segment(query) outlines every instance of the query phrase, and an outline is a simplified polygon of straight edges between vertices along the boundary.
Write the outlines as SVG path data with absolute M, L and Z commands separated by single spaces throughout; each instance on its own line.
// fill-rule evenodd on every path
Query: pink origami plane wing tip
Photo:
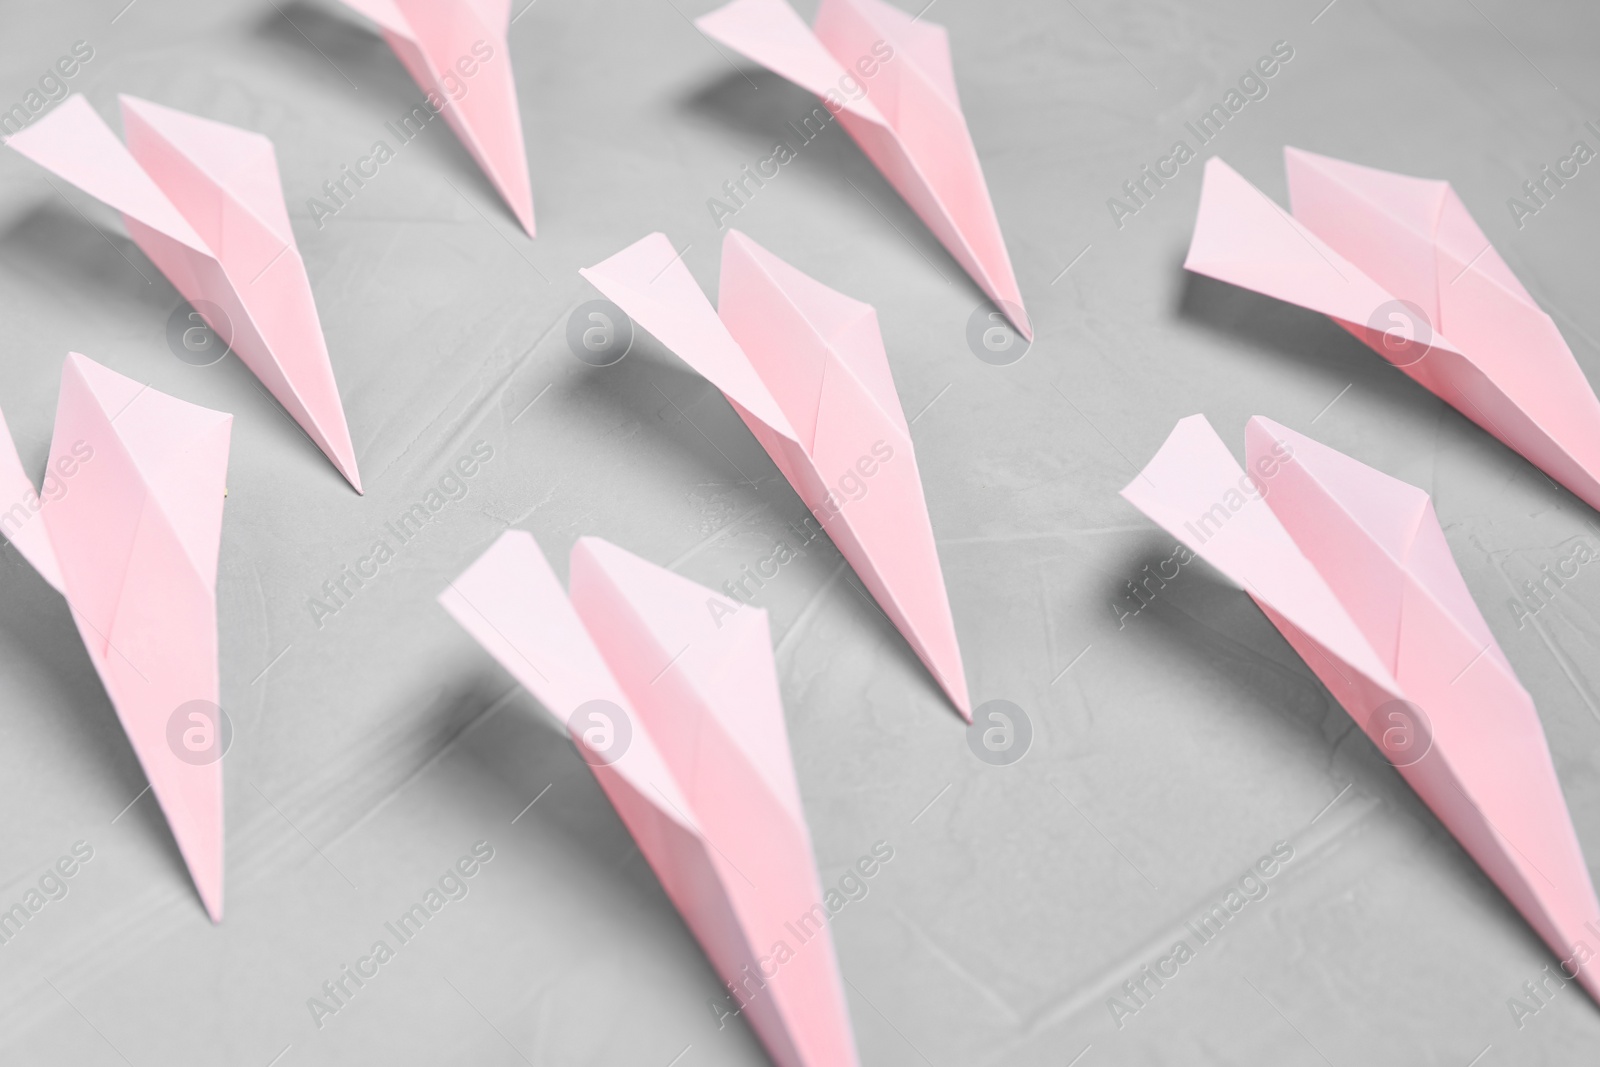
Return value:
M 1023 306 L 1019 303 L 1006 307 L 1006 302 L 1002 302 L 1001 310 L 1017 329 L 1024 339 L 1031 343 L 1034 338 L 1034 333 L 1030 318 Z
M 349 455 L 328 452 L 328 457 L 334 464 L 341 474 L 358 494 L 364 496 L 364 490 L 355 458 L 352 451 Z
M 524 230 L 530 238 L 536 238 L 536 229 L 531 194 L 523 202 L 512 202 L 508 197 L 508 203 Z
M 963 683 L 957 692 L 947 685 L 945 686 L 946 692 L 969 726 L 973 720 L 970 698 Z
M 208 914 L 214 924 L 220 924 L 223 917 L 223 887 L 220 870 L 213 884 L 206 882 L 196 877 L 196 887 Z

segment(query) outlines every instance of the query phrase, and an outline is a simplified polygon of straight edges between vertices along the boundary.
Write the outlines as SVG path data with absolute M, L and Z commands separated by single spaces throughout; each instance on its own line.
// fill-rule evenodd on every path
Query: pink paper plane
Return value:
M 82 95 L 71 96 L 45 117 L 5 141 L 13 149 L 120 212 L 132 240 L 277 399 L 359 493 L 361 485 L 354 452 L 306 271 L 289 223 L 271 142 L 261 135 L 126 96 L 120 97 L 128 145 L 124 146 Z
M 822 0 L 814 27 L 808 28 L 785 0 L 736 0 L 694 22 L 704 34 L 819 96 L 856 143 L 1002 313 L 1031 341 L 1032 330 L 959 100 L 946 29 L 909 15 L 881 0 Z
M 1564 964 L 1596 999 L 1600 999 L 1600 971 L 1588 961 L 1600 952 L 1600 910 L 1535 707 L 1488 629 L 1456 567 L 1427 494 L 1262 417 L 1251 418 L 1246 432 L 1247 475 L 1202 415 L 1182 419 L 1152 461 L 1121 495 L 1250 594 L 1277 629 Z
M 1411 377 L 1594 507 L 1600 508 L 1600 403 L 1550 317 L 1538 307 L 1482 233 L 1448 183 L 1389 173 L 1289 148 L 1285 152 L 1293 214 L 1286 213 L 1218 158 L 1207 161 L 1200 208 L 1185 268 L 1328 315 Z
M 212 921 L 221 921 L 223 898 L 223 790 L 220 751 L 198 763 L 178 755 L 196 728 L 207 729 L 207 718 L 184 714 L 196 704 L 216 716 L 220 691 L 215 587 L 232 416 L 193 405 L 150 389 L 74 352 L 64 366 L 47 474 L 38 492 L 24 471 L 10 433 L 0 418 L 0 529 L 39 573 L 65 597 L 89 654 L 160 805 Z M 210 718 L 209 730 L 220 729 L 220 719 Z
M 531 238 L 535 235 L 533 199 L 507 36 L 510 20 L 510 0 L 343 0 L 348 5 L 378 24 L 384 37 L 419 87 L 428 95 L 431 109 L 441 112 Z
M 580 273 L 640 325 L 721 390 L 964 717 L 971 720 L 970 704 L 956 635 L 908 427 L 892 379 L 874 309 L 826 287 L 771 254 L 737 230 L 724 236 L 719 310 L 714 310 L 665 235 L 657 232 Z
M 563 722 L 666 891 L 773 1059 L 781 1067 L 853 1067 L 858 1059 L 787 737 L 765 611 L 743 606 L 594 537 L 578 539 L 570 557 L 570 600 L 529 533 L 507 531 L 440 596 L 441 603 L 476 640 Z

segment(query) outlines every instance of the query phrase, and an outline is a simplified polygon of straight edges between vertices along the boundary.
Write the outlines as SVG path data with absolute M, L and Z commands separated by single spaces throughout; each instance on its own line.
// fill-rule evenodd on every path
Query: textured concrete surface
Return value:
M 1430 491 L 1465 579 L 1540 710 L 1581 840 L 1600 862 L 1600 574 L 1584 572 L 1529 621 L 1512 614 L 1519 583 L 1600 533 L 1591 511 L 1324 319 L 1181 272 L 1199 189 L 1198 159 L 1118 228 L 1105 202 L 1281 40 L 1294 56 L 1201 154 L 1218 153 L 1281 203 L 1283 144 L 1450 181 L 1599 382 L 1593 255 L 1600 238 L 1600 172 L 1589 166 L 1519 230 L 1505 201 L 1600 119 L 1594 7 L 1481 0 L 1109 3 L 942 0 L 926 16 L 950 27 L 961 94 L 1039 338 L 1019 363 L 980 362 L 965 340 L 978 292 L 838 129 L 808 145 L 731 222 L 804 271 L 876 307 L 917 448 L 975 701 L 1007 698 L 1027 711 L 1035 736 L 1023 760 L 1000 768 L 975 760 L 958 719 L 828 546 L 817 543 L 760 592 L 772 622 L 797 770 L 825 884 L 881 839 L 896 856 L 832 925 L 865 1064 L 1568 1064 L 1593 1059 L 1600 1012 L 1573 987 L 1518 1019 L 1507 1002 L 1554 960 L 1243 595 L 1197 563 L 1119 627 L 1126 583 L 1173 546 L 1115 493 L 1181 416 L 1202 410 L 1238 450 L 1246 417 L 1263 413 Z M 0 953 L 0 1063 L 33 1065 L 614 1064 L 702 1067 L 766 1062 L 743 1024 L 716 1027 L 719 984 L 568 741 L 433 602 L 438 590 L 508 526 L 531 530 L 562 573 L 572 540 L 594 533 L 714 587 L 762 557 L 803 507 L 719 395 L 646 336 L 612 368 L 586 367 L 566 347 L 567 312 L 596 295 L 575 273 L 654 229 L 666 230 L 703 286 L 715 291 L 719 235 L 705 202 L 813 106 L 799 89 L 720 54 L 687 23 L 712 0 L 538 0 L 511 28 L 541 236 L 529 242 L 442 123 L 401 148 L 350 204 L 319 226 L 307 202 L 420 97 L 382 40 L 336 3 L 95 2 L 4 6 L 0 107 L 19 100 L 77 40 L 95 52 L 71 83 L 109 116 L 121 91 L 261 131 L 273 138 L 369 493 L 358 499 L 233 358 L 201 368 L 174 359 L 165 334 L 179 299 L 101 206 L 0 152 L 0 399 L 28 464 L 44 462 L 63 354 L 77 349 L 165 392 L 236 415 L 220 572 L 223 695 L 238 734 L 227 758 L 228 915 L 208 923 L 153 802 L 141 773 L 59 599 L 8 547 L 0 556 L 0 904 L 10 905 L 79 840 L 94 856 Z M 480 440 L 494 455 L 455 501 L 334 616 L 316 621 L 307 601 Z M 306 1003 L 480 840 L 494 856 L 441 913 L 319 1028 Z M 1106 1003 L 1279 842 L 1294 855 L 1230 925 L 1130 1016 Z

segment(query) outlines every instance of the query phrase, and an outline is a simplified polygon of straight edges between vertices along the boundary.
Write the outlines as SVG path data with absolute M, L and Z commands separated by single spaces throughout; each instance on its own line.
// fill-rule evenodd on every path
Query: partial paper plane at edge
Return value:
M 925 19 L 912 16 L 880 0 L 822 0 L 814 26 L 808 28 L 786 0 L 735 0 L 694 22 L 705 35 L 817 95 L 882 174 L 995 305 L 1029 341 L 1033 332 L 957 92 L 947 30 Z
M 1535 707 L 1485 623 L 1457 569 L 1427 494 L 1259 416 L 1248 422 L 1244 471 L 1202 415 L 1183 419 L 1144 470 L 1122 492 L 1127 500 L 1250 594 L 1278 630 L 1573 975 L 1600 1001 L 1600 909 Z
M 850 1021 L 825 909 L 791 757 L 765 611 L 739 604 L 597 538 L 581 538 L 571 551 L 570 594 L 564 591 L 530 533 L 507 531 L 439 596 L 453 617 L 555 716 L 563 721 L 604 791 L 729 991 L 728 996 L 780 1067 L 853 1067 L 858 1061 Z
M 1600 402 L 1556 327 L 1516 279 L 1447 182 L 1399 175 L 1290 148 L 1285 152 L 1293 214 L 1284 211 L 1219 158 L 1207 161 L 1199 211 L 1185 266 L 1188 270 L 1326 314 L 1414 379 L 1595 508 L 1600 509 Z
M 507 35 L 511 18 L 507 0 L 343 0 L 350 7 L 374 21 L 419 88 L 428 94 L 428 108 L 443 115 L 530 238 L 536 236 L 532 190 Z
M 79 632 L 212 920 L 220 923 L 223 907 L 223 790 L 220 758 L 198 764 L 178 757 L 185 731 L 204 722 L 178 713 L 191 702 L 204 701 L 214 716 L 220 696 L 216 595 L 216 576 L 232 416 L 193 405 L 155 391 L 74 353 L 65 362 L 47 473 L 39 491 L 25 472 L 8 429 L 0 415 L 0 529 L 39 573 L 65 597 Z
M 127 144 L 122 143 L 82 95 L 73 95 L 44 117 L 5 141 L 8 146 L 121 213 L 130 237 L 282 405 L 359 494 L 362 489 L 355 454 L 304 263 L 293 238 L 271 142 L 262 135 L 127 96 L 120 97 Z
M 812 513 L 807 522 L 818 522 L 964 718 L 971 722 L 970 700 L 950 606 L 908 426 L 896 392 L 874 309 L 810 278 L 735 230 L 724 237 L 718 309 L 712 306 L 665 235 L 654 233 L 580 273 L 644 329 L 719 388 Z

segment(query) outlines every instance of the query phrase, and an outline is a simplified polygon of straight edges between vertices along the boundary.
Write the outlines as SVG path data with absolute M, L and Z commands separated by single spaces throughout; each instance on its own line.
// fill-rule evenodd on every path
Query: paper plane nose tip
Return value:
M 972 708 L 969 694 L 966 687 L 964 678 L 949 679 L 940 672 L 936 672 L 935 677 L 947 698 L 969 725 L 973 720 Z
M 330 454 L 329 457 L 341 474 L 360 496 L 365 494 L 357 466 L 353 457 L 347 459 Z
M 1019 332 L 1025 341 L 1031 343 L 1035 337 L 1031 321 L 1025 309 L 1020 302 L 1007 299 L 999 299 L 993 301 L 1004 316 Z
M 198 883 L 197 888 L 207 913 L 214 925 L 221 925 L 223 914 L 222 889 L 220 884 L 209 888 Z

